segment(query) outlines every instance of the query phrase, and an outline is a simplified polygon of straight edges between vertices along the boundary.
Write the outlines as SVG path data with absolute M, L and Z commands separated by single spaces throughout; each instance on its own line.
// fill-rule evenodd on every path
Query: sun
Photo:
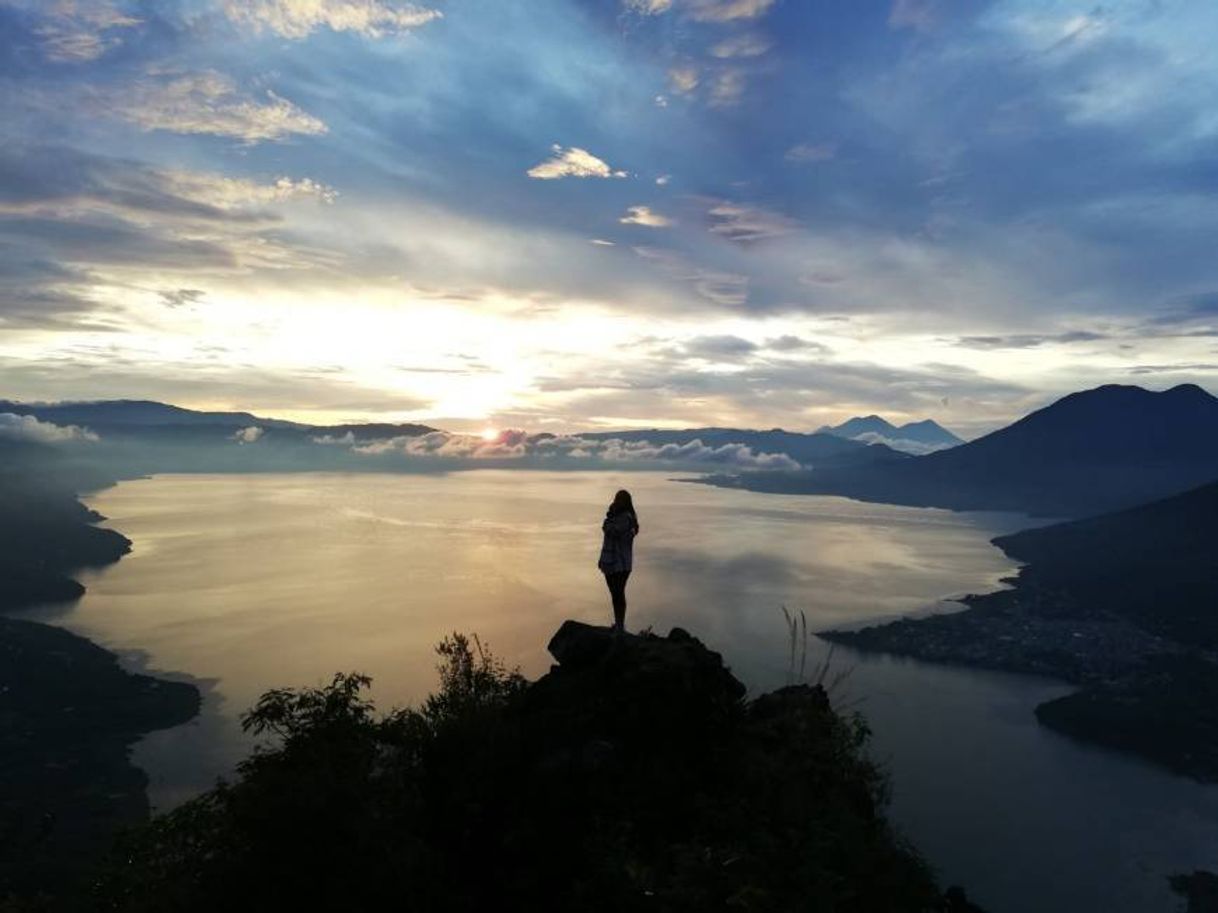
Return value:
M 491 428 L 486 428 L 480 432 L 480 437 L 485 441 L 490 442 L 494 441 L 498 438 L 499 434 L 498 430 Z

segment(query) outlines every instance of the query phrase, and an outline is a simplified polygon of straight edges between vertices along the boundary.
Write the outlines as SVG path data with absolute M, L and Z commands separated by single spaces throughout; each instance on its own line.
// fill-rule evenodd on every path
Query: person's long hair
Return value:
M 634 518 L 634 523 L 636 530 L 638 526 L 637 514 L 634 507 L 631 495 L 628 491 L 623 489 L 617 492 L 607 511 L 607 517 L 612 518 L 623 512 L 629 512 Z

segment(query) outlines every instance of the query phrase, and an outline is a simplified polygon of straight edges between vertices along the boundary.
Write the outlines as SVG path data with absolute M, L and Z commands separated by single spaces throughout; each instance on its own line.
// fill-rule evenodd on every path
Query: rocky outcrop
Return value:
M 360 694 L 366 678 L 340 675 L 327 688 L 269 693 L 245 722 L 280 733 L 281 747 L 259 753 L 241 766 L 238 780 L 168 814 L 131 842 L 101 892 L 112 910 L 134 913 L 238 908 L 296 912 L 302 909 L 473 911 L 509 903 L 519 909 L 685 913 L 814 909 L 851 913 L 962 913 L 973 910 L 958 891 L 941 894 L 923 860 L 890 829 L 884 815 L 885 780 L 862 751 L 867 732 L 861 721 L 836 714 L 822 688 L 798 685 L 747 701 L 745 689 L 713 651 L 687 632 L 628 635 L 568 621 L 549 643 L 557 665 L 532 684 L 503 668 L 473 640 L 456 635 L 441 644 L 441 688 L 420 707 L 378 718 Z

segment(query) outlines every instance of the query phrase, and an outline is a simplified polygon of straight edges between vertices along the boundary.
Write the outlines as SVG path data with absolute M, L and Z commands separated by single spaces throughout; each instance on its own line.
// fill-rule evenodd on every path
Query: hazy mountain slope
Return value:
M 302 435 L 329 435 L 337 437 L 350 433 L 357 440 L 377 439 L 424 434 L 437 429 L 414 423 L 347 423 L 335 425 L 315 425 L 257 416 L 247 412 L 216 412 L 198 411 L 153 401 L 127 400 L 41 404 L 29 404 L 0 400 L 0 412 L 34 416 L 39 420 L 60 425 L 76 425 L 118 433 L 166 437 L 176 433 L 187 434 L 192 427 L 205 436 L 206 429 L 218 427 L 237 429 L 249 427 L 298 432 Z
M 846 495 L 864 500 L 959 509 L 1016 510 L 1051 516 L 1082 516 L 1120 509 L 1172 495 L 1218 478 L 1218 400 L 1197 386 L 1183 385 L 1158 394 L 1138 387 L 1112 385 L 1072 394 L 994 433 L 960 446 L 902 462 L 876 466 L 833 468 L 811 473 L 762 474 L 736 479 L 734 483 L 755 490 Z
M 27 404 L 0 400 L 0 411 L 23 415 L 32 415 L 40 420 L 61 425 L 112 426 L 212 425 L 287 427 L 302 427 L 295 423 L 258 417 L 246 412 L 202 412 L 153 401 L 131 400 L 72 402 L 41 404 Z

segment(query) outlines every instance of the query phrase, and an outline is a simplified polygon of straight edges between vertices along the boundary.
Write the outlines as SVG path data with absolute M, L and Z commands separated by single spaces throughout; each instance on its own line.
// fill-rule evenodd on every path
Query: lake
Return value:
M 680 483 L 661 473 L 487 471 L 441 475 L 294 474 L 272 475 L 169 475 L 118 484 L 88 501 L 133 541 L 133 551 L 115 566 L 80 576 L 89 591 L 77 605 L 26 613 L 69 628 L 119 652 L 129 668 L 193 678 L 205 688 L 204 713 L 192 724 L 145 738 L 133 759 L 150 774 L 153 805 L 164 809 L 207 787 L 250 749 L 235 720 L 267 687 L 317 685 L 339 670 L 360 670 L 374 676 L 373 696 L 382 707 L 418 701 L 436 685 L 434 644 L 454 630 L 477 634 L 493 652 L 533 677 L 549 668 L 545 643 L 566 617 L 607 624 L 610 604 L 596 562 L 604 507 L 618 486 L 633 491 L 642 526 L 629 590 L 628 628 L 684 626 L 718 651 L 755 693 L 786 683 L 789 645 L 780 606 L 805 611 L 810 631 L 956 607 L 950 597 L 993 589 L 1014 567 L 988 539 L 1028 524 L 1024 518 L 864 504 L 838 498 L 770 495 Z M 849 672 L 833 696 L 839 707 L 863 711 L 875 731 L 871 750 L 892 775 L 892 818 L 939 870 L 944 883 L 960 882 L 990 913 L 1175 910 L 1164 875 L 1218 864 L 1218 788 L 1204 787 L 1125 757 L 1080 745 L 1038 727 L 1031 712 L 1036 703 L 1067 692 L 1059 683 L 839 651 L 831 657 L 831 674 Z M 825 660 L 824 646 L 812 641 L 808 669 Z

